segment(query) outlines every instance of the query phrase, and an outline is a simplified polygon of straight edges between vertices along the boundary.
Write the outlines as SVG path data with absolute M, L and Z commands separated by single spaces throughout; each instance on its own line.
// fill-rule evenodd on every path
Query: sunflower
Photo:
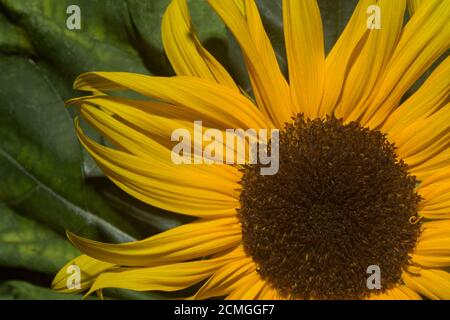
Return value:
M 162 25 L 163 41 L 167 56 L 177 76 L 157 77 L 128 73 L 93 72 L 79 76 L 74 87 L 92 94 L 67 102 L 79 109 L 81 117 L 111 142 L 115 147 L 101 145 L 87 136 L 76 121 L 77 133 L 82 144 L 109 178 L 125 192 L 150 205 L 197 218 L 194 222 L 174 228 L 144 240 L 121 244 L 108 244 L 90 240 L 68 233 L 69 240 L 85 254 L 69 262 L 82 270 L 81 287 L 72 291 L 66 288 L 66 266 L 55 277 L 53 288 L 65 292 L 97 292 L 110 287 L 144 291 L 176 291 L 199 286 L 192 299 L 223 297 L 229 299 L 450 299 L 450 274 L 444 269 L 450 265 L 450 108 L 449 104 L 450 58 L 446 57 L 413 95 L 403 101 L 404 94 L 450 47 L 450 1 L 432 0 L 410 2 L 413 14 L 404 26 L 404 17 L 408 4 L 406 0 L 360 0 L 346 27 L 329 54 L 325 56 L 320 11 L 316 2 L 308 0 L 283 0 L 283 16 L 289 80 L 283 76 L 255 3 L 251 0 L 208 0 L 209 4 L 233 34 L 241 48 L 252 87 L 252 95 L 244 93 L 227 71 L 202 45 L 193 28 L 186 0 L 172 0 L 164 15 Z M 207 164 L 177 165 L 171 161 L 171 134 L 177 127 L 192 131 L 192 122 L 202 120 L 206 128 L 279 129 L 279 172 L 274 175 L 259 175 L 260 165 Z M 367 26 L 367 7 L 377 4 L 382 16 L 382 29 L 372 29 Z M 369 266 L 379 267 L 382 287 L 368 289 Z M 131 90 L 147 98 L 129 100 L 107 92 Z

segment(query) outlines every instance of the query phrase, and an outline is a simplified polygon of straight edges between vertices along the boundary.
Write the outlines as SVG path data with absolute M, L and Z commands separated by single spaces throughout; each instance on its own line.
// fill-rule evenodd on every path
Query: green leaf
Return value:
M 81 73 L 91 71 L 126 71 L 142 73 L 148 73 L 137 51 L 130 45 L 128 32 L 130 25 L 127 13 L 127 7 L 125 1 L 107 0 L 97 1 L 87 0 L 43 0 L 39 1 L 31 0 L 1 0 L 0 2 L 7 11 L 28 34 L 39 56 L 62 74 L 71 82 Z M 69 15 L 65 12 L 70 5 L 79 5 L 81 12 L 81 30 L 68 30 L 66 22 Z
M 4 9 L 28 34 L 39 57 L 39 65 L 59 94 L 65 100 L 80 95 L 72 90 L 72 84 L 76 77 L 82 73 L 92 71 L 120 71 L 144 73 L 149 73 L 144 64 L 138 51 L 134 46 L 140 43 L 132 39 L 131 24 L 126 1 L 108 0 L 57 0 L 45 0 L 41 1 L 27 0 L 20 1 L 10 0 L 0 0 L 0 4 Z M 81 12 L 81 30 L 67 30 L 66 21 L 69 16 L 66 12 L 68 5 L 79 5 Z M 88 154 L 83 150 L 83 165 L 85 172 L 88 176 L 101 176 L 101 172 Z M 92 138 L 98 141 L 102 141 L 101 136 L 89 128 L 85 128 Z
M 132 227 L 120 215 L 113 211 L 103 199 L 88 185 L 84 183 L 81 169 L 82 163 L 81 148 L 75 135 L 73 123 L 59 95 L 37 66 L 30 61 L 16 57 L 0 56 L 0 68 L 2 72 L 0 77 L 0 173 L 2 180 L 0 187 L 0 200 L 27 216 L 47 225 L 63 235 L 66 229 L 91 238 L 122 242 L 134 239 L 127 232 L 134 232 Z
M 23 281 L 12 280 L 2 283 L 0 286 L 0 300 L 81 300 L 82 296 L 77 294 L 68 294 L 60 293 L 56 292 L 51 289 L 37 286 Z
M 162 43 L 161 30 L 161 25 L 163 13 L 170 2 L 170 0 L 155 0 L 151 1 L 131 0 L 127 0 L 130 18 L 134 33 L 134 42 L 141 52 L 146 64 L 154 74 L 158 75 L 167 76 L 174 73 L 165 55 Z
M 7 53 L 24 53 L 31 54 L 33 51 L 33 47 L 26 34 L 25 31 L 11 23 L 6 16 L 0 13 L 0 30 L 3 30 L 0 34 L 0 51 Z
M 79 252 L 64 238 L 50 229 L 29 219 L 19 215 L 6 206 L 0 206 L 0 266 L 20 268 L 36 271 L 49 274 L 54 274 L 70 260 L 79 255 Z

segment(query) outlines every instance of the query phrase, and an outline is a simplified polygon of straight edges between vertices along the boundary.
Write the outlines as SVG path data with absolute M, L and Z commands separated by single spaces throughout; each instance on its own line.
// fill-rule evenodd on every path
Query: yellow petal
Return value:
M 432 154 L 430 155 L 426 154 L 416 155 L 404 159 L 406 163 L 410 164 L 414 164 L 414 166 L 411 165 L 409 168 L 409 172 L 413 175 L 417 176 L 418 180 L 422 181 L 433 175 L 443 171 L 447 171 L 450 170 L 450 149 L 447 148 L 443 151 L 436 154 Z
M 423 199 L 420 204 L 419 212 L 424 217 L 432 219 L 446 219 L 450 218 L 450 170 L 442 170 L 424 180 L 416 190 Z
M 263 27 L 259 13 L 255 3 L 251 0 L 243 0 L 244 7 L 237 5 L 235 0 L 208 0 L 209 3 L 231 31 L 241 47 L 247 66 L 253 89 L 258 105 L 265 115 L 269 117 L 277 127 L 283 127 L 284 122 L 289 121 L 296 111 L 291 98 L 288 84 L 281 72 L 277 62 L 276 56 Z M 241 10 L 245 9 L 245 14 Z
M 180 263 L 176 264 L 142 268 L 121 268 L 111 272 L 107 272 L 103 273 L 95 280 L 86 296 L 98 290 L 106 288 L 119 288 L 140 291 L 166 291 L 168 292 L 181 290 L 189 287 L 209 277 L 222 263 L 212 263 L 208 260 L 205 261 Z
M 202 45 L 193 27 L 186 0 L 172 0 L 163 17 L 162 26 L 162 36 L 165 52 L 169 60 L 177 75 L 198 77 L 210 80 L 227 86 L 239 92 L 239 89 L 232 78 L 225 69 Z
M 226 300 L 252 300 L 256 299 L 261 291 L 265 287 L 266 283 L 264 280 L 263 281 L 257 272 L 253 272 L 247 276 L 242 284 L 226 297 Z
M 297 106 L 307 117 L 317 118 L 323 93 L 325 76 L 325 62 L 322 23 L 319 9 L 316 1 L 304 0 L 283 0 L 283 15 L 285 38 L 289 72 L 289 79 L 292 97 Z
M 447 267 L 450 266 L 450 257 L 446 256 L 442 256 L 424 255 L 416 254 L 414 253 L 411 257 L 412 261 L 415 263 L 424 267 L 431 268 Z
M 225 264 L 236 260 L 242 257 L 240 250 L 233 250 L 228 253 L 218 258 L 188 262 L 157 266 L 153 267 L 131 268 L 123 268 L 117 269 L 112 272 L 106 272 L 101 274 L 92 285 L 87 295 L 104 288 L 121 288 L 139 291 L 177 291 L 191 286 L 209 277 L 219 268 Z
M 194 126 L 194 122 L 205 117 L 200 113 L 187 110 L 181 107 L 158 102 L 137 100 L 102 95 L 100 96 L 87 96 L 70 100 L 67 104 L 80 106 L 82 114 L 88 113 L 88 116 L 104 122 L 103 118 L 110 118 L 117 123 L 117 121 L 122 122 L 112 127 L 117 131 L 118 126 L 124 129 L 120 131 L 128 132 L 126 138 L 140 137 L 135 139 L 138 142 L 149 138 L 157 142 L 157 144 L 150 142 L 153 146 L 153 149 L 146 145 L 144 151 L 155 151 L 154 153 L 159 156 L 164 155 L 163 161 L 171 158 L 160 144 L 168 149 L 172 149 L 175 144 L 172 140 L 172 135 L 175 130 L 184 130 L 189 132 L 189 137 L 195 136 Z M 248 159 L 249 155 L 247 151 L 248 147 L 243 150 L 239 148 L 234 148 L 234 144 L 229 145 L 225 137 L 221 143 L 218 139 L 214 142 L 223 144 L 221 150 L 215 152 L 214 156 L 223 159 L 230 153 L 238 156 L 243 159 Z M 231 134 L 226 131 L 226 127 L 220 119 L 208 119 L 202 122 L 203 134 L 210 128 L 220 130 L 223 136 Z M 233 167 L 226 166 L 222 166 L 223 171 L 227 171 L 231 174 L 237 174 Z M 203 140 L 202 151 L 211 142 Z M 129 149 L 128 142 L 120 146 L 125 150 Z M 146 136 L 133 134 L 136 130 Z M 102 134 L 111 138 L 106 131 Z M 195 143 L 193 138 L 190 141 L 191 145 Z M 187 143 L 185 136 L 183 141 Z M 119 141 L 114 142 L 119 145 Z M 102 111 L 96 110 L 97 107 Z M 160 150 L 152 150 L 157 148 Z
M 437 0 L 432 1 L 430 0 L 419 7 L 418 11 L 413 15 L 403 30 L 402 35 L 383 76 L 380 78 L 381 84 L 375 95 L 369 99 L 370 103 L 365 114 L 361 120 L 361 123 L 366 124 L 370 122 L 371 127 L 377 127 L 382 124 L 395 109 L 400 102 L 402 97 L 406 92 L 414 83 L 450 46 L 450 2 Z
M 412 15 L 418 10 L 419 6 L 423 4 L 426 0 L 408 0 L 408 7 L 410 14 L 411 15 Z
M 420 238 L 422 240 L 427 240 L 445 237 L 448 236 L 448 233 L 450 229 L 450 220 L 446 219 L 442 220 L 438 220 L 424 222 L 422 226 L 423 231 Z
M 341 94 L 346 74 L 354 62 L 353 55 L 358 52 L 360 46 L 364 36 L 368 32 L 367 25 L 367 8 L 371 5 L 376 4 L 376 0 L 361 0 L 358 3 L 352 16 L 343 32 L 326 58 L 325 63 L 326 76 L 324 93 L 320 112 L 321 116 L 326 114 L 330 115 L 333 111 Z
M 424 269 L 414 268 L 414 275 L 412 275 L 404 272 L 403 279 L 407 286 L 417 292 L 431 299 L 436 300 L 442 299 L 446 300 L 450 299 L 450 274 L 445 271 L 437 269 Z
M 426 119 L 416 121 L 397 134 L 392 135 L 391 138 L 395 143 L 398 149 L 397 152 L 401 158 L 406 159 L 414 156 L 418 159 L 423 156 L 423 161 L 449 148 L 450 126 L 450 103 Z M 412 167 L 418 164 L 417 162 L 406 162 Z
M 119 148 L 133 154 L 149 159 L 149 161 L 155 161 L 155 158 L 167 163 L 171 161 L 171 150 L 175 144 L 172 140 L 172 133 L 178 129 L 184 129 L 189 131 L 190 136 L 183 141 L 187 143 L 194 144 L 193 138 L 194 134 L 193 122 L 171 117 L 160 113 L 161 108 L 171 108 L 172 106 L 156 103 L 148 103 L 105 96 L 95 96 L 73 99 L 70 103 L 79 105 L 81 115 L 99 132 Z M 222 171 L 230 176 L 241 177 L 231 166 L 221 166 L 220 169 L 216 166 L 217 171 Z M 175 108 L 171 111 L 180 111 L 180 114 L 187 115 L 180 110 Z M 203 149 L 208 142 L 203 141 Z M 149 110 L 143 110 L 139 108 L 149 108 Z M 155 111 L 156 115 L 150 113 Z M 198 166 L 199 169 L 206 168 Z M 201 119 L 201 114 L 197 116 Z M 194 119 L 199 119 L 194 116 Z
M 351 121 L 356 120 L 363 114 L 368 104 L 367 100 L 372 92 L 377 90 L 377 87 L 380 83 L 380 78 L 387 66 L 396 46 L 402 30 L 406 0 L 399 0 L 395 1 L 387 0 L 381 0 L 376 4 L 379 6 L 382 17 L 382 24 L 381 29 L 372 29 L 368 31 L 367 39 L 362 49 L 356 57 L 353 65 L 346 78 L 342 94 L 341 101 L 335 111 L 337 116 Z
M 391 289 L 386 292 L 379 294 L 374 294 L 369 297 L 369 300 L 421 300 L 421 297 L 415 292 L 406 286 L 404 285 L 398 285 L 398 286 Z
M 418 241 L 412 257 L 413 262 L 417 263 L 425 267 L 437 267 L 450 266 L 450 220 L 427 222 L 422 225 L 423 230 Z
M 199 217 L 206 216 L 210 217 L 235 216 L 235 210 L 239 205 L 236 188 L 238 187 L 237 181 L 233 182 L 217 174 L 215 168 L 222 165 L 212 165 L 178 166 L 167 160 L 146 157 L 130 154 L 119 150 L 115 150 L 98 144 L 83 134 L 81 128 L 77 125 L 78 135 L 82 144 L 109 178 L 127 193 L 146 203 L 171 211 Z M 132 142 L 128 141 L 127 147 L 132 148 Z M 91 119 L 91 123 L 95 124 L 95 120 Z M 170 155 L 166 155 L 170 160 Z
M 278 294 L 277 290 L 273 289 L 271 285 L 267 283 L 265 285 L 259 294 L 257 298 L 259 300 L 282 300 L 282 297 Z
M 226 296 L 238 287 L 239 280 L 251 273 L 255 271 L 256 267 L 251 258 L 244 258 L 225 265 L 216 271 L 200 289 L 195 295 L 193 299 L 206 299 L 216 297 Z
M 406 296 L 404 300 L 422 300 L 422 297 L 416 292 L 410 288 L 405 285 L 404 285 L 397 287 L 401 293 Z
M 90 256 L 100 260 L 123 266 L 152 266 L 180 262 L 194 259 L 210 255 L 236 246 L 241 240 L 241 233 L 240 226 L 236 217 L 222 219 L 202 220 L 174 228 L 144 240 L 129 243 L 119 244 L 111 244 L 85 239 L 69 233 L 68 236 L 72 243 L 81 251 Z
M 382 126 L 382 131 L 387 132 L 390 136 L 394 136 L 405 129 L 410 125 L 416 121 L 426 119 L 438 110 L 444 106 L 447 102 L 450 90 L 450 57 L 447 57 L 433 72 L 419 89 L 410 97 L 397 109 L 396 109 Z
M 171 163 L 169 150 L 159 153 L 167 156 L 161 159 L 154 153 L 149 152 L 147 153 L 131 139 L 127 139 L 127 135 L 131 136 L 135 133 L 132 129 L 124 130 L 123 136 L 107 130 L 97 119 L 89 118 L 90 122 L 100 129 L 105 135 L 120 146 L 124 145 L 128 142 L 129 153 L 103 146 L 97 143 L 83 134 L 80 127 L 77 125 L 78 134 L 82 143 L 101 165 L 106 165 L 111 164 L 110 169 L 116 169 L 117 173 L 121 173 L 125 175 L 140 175 L 142 180 L 135 176 L 144 186 L 147 184 L 144 178 L 159 179 L 161 183 L 166 182 L 174 184 L 173 190 L 178 190 L 178 185 L 182 186 L 183 184 L 180 180 L 180 174 L 187 174 L 187 176 L 183 176 L 184 182 L 188 185 L 202 189 L 206 192 L 209 190 L 217 190 L 223 195 L 228 195 L 227 199 L 216 194 L 217 200 L 223 200 L 235 202 L 238 195 L 235 189 L 238 188 L 238 180 L 235 179 L 241 175 L 228 175 L 234 172 L 225 170 L 234 167 L 215 165 L 182 166 Z M 106 121 L 111 120 L 111 127 L 119 128 L 120 124 L 114 122 L 114 119 L 102 119 Z M 141 141 L 148 142 L 148 147 L 149 151 L 157 151 L 158 149 L 153 149 L 150 141 L 145 140 L 143 136 Z M 120 170 L 127 170 L 126 174 Z M 98 119 L 105 115 L 100 114 Z M 84 117 L 89 117 L 85 113 Z M 219 184 L 217 186 L 209 184 Z M 93 112 L 95 109 L 89 110 Z
M 118 267 L 113 264 L 95 259 L 83 254 L 67 263 L 64 267 L 59 270 L 54 279 L 52 283 L 52 288 L 58 291 L 68 293 L 75 293 L 82 292 L 86 290 L 91 286 L 94 281 L 101 273 L 116 269 Z M 81 273 L 80 283 L 80 287 L 78 290 L 77 288 L 69 289 L 67 281 L 70 281 L 70 277 L 73 273 L 72 266 L 76 266 L 80 269 Z M 71 281 L 69 284 L 70 285 L 74 284 Z
M 139 74 L 127 73 L 103 72 L 97 72 L 95 73 L 87 73 L 78 77 L 74 85 L 75 89 L 87 91 L 91 91 L 95 89 L 100 91 L 125 90 L 132 90 L 143 95 L 171 104 L 178 105 L 185 108 L 202 114 L 203 118 L 197 120 L 222 119 L 222 123 L 228 128 L 251 128 L 255 129 L 264 128 L 276 128 L 262 116 L 260 111 L 246 98 L 228 87 L 199 78 L 189 77 L 175 77 L 169 78 L 148 76 Z

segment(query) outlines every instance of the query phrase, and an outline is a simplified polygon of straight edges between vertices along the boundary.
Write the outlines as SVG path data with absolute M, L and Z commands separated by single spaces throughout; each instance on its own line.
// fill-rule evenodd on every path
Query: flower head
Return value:
M 226 297 L 230 299 L 418 299 L 422 296 L 434 299 L 450 299 L 450 274 L 442 268 L 450 265 L 450 179 L 449 122 L 450 58 L 443 60 L 420 88 L 404 102 L 401 98 L 416 81 L 450 46 L 450 2 L 435 0 L 415 1 L 411 6 L 415 14 L 403 25 L 407 0 L 360 0 L 342 35 L 325 58 L 320 11 L 316 2 L 308 0 L 283 0 L 283 14 L 289 81 L 283 76 L 254 0 L 208 0 L 211 6 L 233 34 L 241 47 L 252 86 L 252 97 L 244 94 L 227 71 L 201 44 L 192 25 L 186 0 L 173 0 L 167 9 L 163 21 L 163 40 L 167 55 L 177 75 L 169 78 L 123 73 L 96 72 L 81 75 L 75 82 L 76 89 L 93 92 L 90 96 L 73 99 L 68 103 L 79 107 L 81 117 L 116 146 L 112 148 L 98 144 L 85 134 L 77 123 L 78 136 L 83 145 L 110 179 L 127 193 L 148 204 L 198 218 L 195 222 L 178 227 L 141 241 L 123 244 L 107 244 L 85 239 L 69 233 L 69 239 L 85 254 L 68 263 L 79 265 L 83 272 L 82 291 L 95 292 L 111 286 L 142 291 L 176 291 L 203 283 L 193 298 Z M 254 129 L 279 129 L 279 171 L 273 175 L 260 175 L 260 165 L 213 164 L 179 165 L 171 162 L 172 132 L 180 127 L 195 135 L 192 123 L 200 119 L 205 127 L 225 132 L 229 128 Z M 367 8 L 376 4 L 384 16 L 381 30 L 367 27 Z M 381 270 L 381 286 L 374 290 L 367 285 L 368 268 L 375 265 Z M 106 92 L 131 90 L 149 98 L 140 100 L 120 98 Z M 63 268 L 54 280 L 54 288 L 64 291 L 66 273 Z M 226 144 L 219 149 L 226 154 Z

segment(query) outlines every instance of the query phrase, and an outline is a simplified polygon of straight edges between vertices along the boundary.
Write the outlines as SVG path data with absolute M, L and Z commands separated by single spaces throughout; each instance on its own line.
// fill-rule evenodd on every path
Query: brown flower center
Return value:
M 381 132 L 364 128 L 355 122 L 347 124 L 333 117 L 322 120 L 306 120 L 299 114 L 280 134 L 280 167 L 277 175 L 260 175 L 260 165 L 247 166 L 243 169 L 241 203 L 238 215 L 242 224 L 243 242 L 247 252 L 257 264 L 259 274 L 283 295 L 292 298 L 335 299 L 357 299 L 389 289 L 400 282 L 402 273 L 409 263 L 409 254 L 414 249 L 420 230 L 420 223 L 410 223 L 417 219 L 417 209 L 420 198 L 415 191 L 416 179 L 407 172 L 407 166 L 397 156 L 394 147 Z M 368 267 L 374 265 L 380 268 L 381 290 L 369 288 L 367 284 L 369 276 Z

